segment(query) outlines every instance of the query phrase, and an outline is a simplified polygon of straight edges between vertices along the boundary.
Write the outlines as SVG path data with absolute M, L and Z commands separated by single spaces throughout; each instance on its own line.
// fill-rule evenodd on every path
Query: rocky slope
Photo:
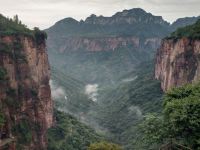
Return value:
M 153 55 L 160 44 L 161 38 L 167 34 L 169 24 L 159 16 L 155 16 L 150 13 L 148 13 L 141 9 L 135 8 L 136 9 L 126 10 L 117 13 L 110 17 L 92 15 L 84 21 L 77 21 L 72 18 L 66 18 L 57 22 L 57 23 L 48 29 L 46 31 L 48 35 L 47 43 L 49 56 L 51 65 L 58 69 L 60 69 L 65 73 L 85 82 L 94 83 L 98 82 L 111 84 L 115 82 L 115 80 L 128 72 L 131 72 L 138 63 L 152 59 Z
M 173 30 L 179 27 L 189 24 L 191 19 L 193 21 L 197 19 L 196 17 L 192 18 L 183 18 L 178 20 L 171 25 L 164 20 L 163 20 L 161 16 L 155 16 L 139 8 L 133 8 L 135 9 L 125 10 L 117 13 L 112 16 L 108 17 L 92 15 L 84 20 L 78 21 L 72 18 L 66 18 L 57 22 L 51 27 L 45 30 L 48 34 L 47 45 L 51 65 L 65 73 L 85 82 L 102 82 L 113 83 L 115 79 L 129 72 L 133 71 L 135 66 L 139 63 L 146 61 L 148 61 L 154 57 L 156 49 L 160 46 L 161 39 L 167 35 Z
M 52 126 L 53 122 L 53 106 L 49 82 L 50 76 L 50 71 L 46 48 L 45 39 L 41 36 L 36 36 L 26 35 L 16 30 L 15 34 L 1 32 L 0 41 L 0 107 L 1 119 L 3 118 L 3 122 L 1 125 L 0 134 L 1 142 L 7 139 L 13 139 L 12 141 L 3 147 L 10 150 L 21 149 L 30 149 L 35 150 L 42 149 L 46 149 L 47 145 L 47 139 L 46 137 L 47 129 Z
M 200 68 L 199 64 L 200 60 L 200 42 L 199 38 L 200 26 L 200 21 L 199 21 L 193 25 L 182 28 L 173 33 L 172 33 L 171 37 L 165 38 L 162 42 L 161 47 L 158 49 L 156 58 L 155 77 L 161 81 L 161 86 L 164 91 L 166 91 L 171 88 L 175 86 L 180 86 L 184 84 L 198 81 L 200 78 Z
M 101 37 L 97 38 L 85 37 L 72 37 L 68 38 L 64 38 L 63 41 L 64 41 L 62 45 L 58 48 L 58 52 L 63 53 L 68 51 L 72 51 L 75 52 L 80 50 L 85 51 L 91 52 L 104 51 L 113 51 L 121 48 L 125 48 L 128 46 L 135 48 L 146 47 L 153 49 L 157 48 L 160 44 L 161 39 L 156 37 L 154 38 L 148 38 L 144 40 L 142 40 L 137 37 Z M 48 41 L 49 39 L 49 41 L 54 40 L 49 37 Z M 51 46 L 51 43 L 48 48 L 53 49 L 53 47 L 49 47 Z
M 132 46 L 139 46 L 147 44 L 150 40 L 156 49 L 160 43 L 161 39 L 170 33 L 178 28 L 195 23 L 199 17 L 189 17 L 177 19 L 174 23 L 170 24 L 164 20 L 163 20 L 161 16 L 155 16 L 150 13 L 148 13 L 142 9 L 138 8 L 133 8 L 135 9 L 125 10 L 121 12 L 118 12 L 111 17 L 97 16 L 93 14 L 84 20 L 78 21 L 72 18 L 66 18 L 61 20 L 57 22 L 51 27 L 45 30 L 48 34 L 48 38 L 47 42 L 48 48 L 51 51 L 66 52 L 76 50 L 100 51 L 117 49 L 121 46 L 129 45 Z

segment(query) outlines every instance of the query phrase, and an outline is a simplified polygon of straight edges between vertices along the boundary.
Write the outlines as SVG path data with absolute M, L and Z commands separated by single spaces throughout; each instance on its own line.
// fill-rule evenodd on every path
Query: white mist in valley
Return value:
M 50 80 L 51 93 L 54 100 L 63 99 L 67 100 L 65 99 L 67 99 L 67 95 L 63 87 L 62 87 L 58 85 L 52 80 Z
M 97 101 L 98 91 L 98 86 L 99 88 L 98 84 L 87 84 L 85 87 L 85 94 L 89 96 L 88 97 L 93 101 L 96 102 Z
M 91 108 L 89 108 L 87 113 L 79 112 L 75 113 L 69 110 L 71 104 L 70 101 L 70 96 L 67 96 L 67 92 L 65 88 L 58 84 L 56 81 L 50 80 L 50 84 L 53 98 L 56 103 L 59 103 L 56 108 L 60 111 L 67 113 L 75 117 L 80 121 L 83 123 L 88 125 L 95 129 L 97 132 L 105 135 L 108 131 L 107 129 L 103 127 L 99 124 L 91 117 L 92 115 L 92 114 L 96 113 L 95 109 Z M 88 96 L 88 98 L 94 102 L 97 102 L 98 98 L 99 85 L 97 84 L 87 84 L 84 88 L 83 90 L 84 94 Z M 126 115 L 135 116 L 139 119 L 141 119 L 143 115 L 141 109 L 137 106 L 135 106 L 133 105 L 127 108 L 128 114 Z M 129 82 L 133 81 L 137 79 L 137 76 L 132 78 L 127 78 L 121 81 L 124 82 Z
M 129 82 L 134 81 L 139 77 L 137 76 L 136 76 L 132 78 L 127 78 L 122 80 L 122 82 Z
M 70 96 L 67 96 L 67 92 L 66 92 L 64 87 L 60 86 L 56 81 L 50 80 L 51 91 L 53 100 L 57 103 L 60 103 L 56 106 L 57 110 L 61 111 L 65 113 L 67 113 L 75 117 L 80 121 L 92 127 L 98 132 L 104 134 L 104 133 L 108 133 L 108 130 L 100 126 L 95 120 L 90 117 L 91 113 L 94 113 L 94 110 L 89 109 L 87 113 L 80 112 L 74 113 L 67 108 L 70 107 Z M 95 102 L 97 101 L 98 91 L 98 84 L 89 84 L 84 87 L 84 95 L 85 93 L 88 97 L 90 99 Z
M 136 118 L 140 118 L 138 119 L 142 118 L 142 113 L 141 109 L 137 106 L 130 106 L 128 109 L 130 114 L 134 114 L 138 117 Z

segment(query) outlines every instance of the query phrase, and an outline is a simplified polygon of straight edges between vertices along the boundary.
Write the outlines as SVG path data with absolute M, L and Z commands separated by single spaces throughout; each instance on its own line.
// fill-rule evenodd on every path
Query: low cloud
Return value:
M 59 86 L 55 83 L 53 82 L 55 81 L 50 80 L 51 92 L 53 99 L 66 99 L 66 93 L 64 89 L 60 86 Z
M 136 118 L 141 118 L 142 117 L 142 113 L 141 109 L 137 106 L 131 106 L 129 108 L 128 107 L 129 113 L 134 114 L 138 117 Z
M 85 86 L 85 94 L 88 95 L 89 98 L 95 102 L 97 101 L 98 91 L 98 84 L 89 84 Z

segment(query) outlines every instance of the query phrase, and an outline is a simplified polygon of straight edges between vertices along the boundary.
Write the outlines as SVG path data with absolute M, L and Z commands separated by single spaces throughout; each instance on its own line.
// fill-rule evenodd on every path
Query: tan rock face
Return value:
M 149 46 L 151 48 L 159 47 L 157 46 L 160 45 L 161 40 L 158 38 L 152 38 L 146 39 L 143 41 L 137 37 L 100 37 L 96 38 L 76 37 L 66 37 L 68 38 L 63 37 L 61 46 L 57 48 L 60 53 L 65 52 L 70 50 L 71 51 L 85 50 L 86 51 L 113 51 L 122 48 L 132 47 L 139 48 L 141 45 L 145 47 L 145 46 Z M 54 42 L 54 39 L 50 39 L 52 38 L 50 36 L 48 40 L 49 44 L 47 45 L 52 45 L 50 41 Z
M 6 74 L 7 81 L 0 82 L 0 99 L 1 103 L 8 103 L 8 98 L 12 99 L 12 103 L 17 103 L 17 108 L 14 106 L 6 105 L 2 108 L 5 113 L 6 123 L 4 128 L 7 137 L 12 136 L 16 136 L 17 140 L 19 138 L 13 131 L 13 127 L 21 123 L 21 121 L 25 119 L 28 123 L 30 127 L 31 136 L 31 140 L 23 145 L 21 146 L 25 149 L 46 149 L 47 144 L 46 133 L 48 128 L 52 126 L 53 122 L 53 105 L 51 97 L 51 93 L 49 84 L 50 74 L 50 69 L 46 49 L 45 40 L 42 44 L 38 45 L 36 43 L 32 38 L 23 36 L 6 36 L 0 38 L 0 42 L 8 45 L 11 47 L 7 53 L 0 51 L 0 66 L 6 69 L 7 75 Z M 14 91 L 12 95 L 7 91 Z M 16 149 L 12 144 L 11 149 Z M 14 46 L 17 42 L 18 48 Z
M 173 40 L 166 40 L 168 39 L 163 40 L 160 48 L 158 49 L 156 59 L 155 74 L 155 78 L 160 80 L 161 82 L 161 86 L 164 91 L 166 91 L 171 88 L 183 85 L 187 83 L 197 82 L 200 78 L 200 40 L 191 40 L 187 38 L 181 38 L 183 39 Z
M 59 51 L 62 52 L 69 49 L 73 51 L 81 50 L 92 51 L 103 51 L 114 50 L 118 48 L 128 46 L 126 45 L 131 45 L 135 47 L 139 47 L 139 39 L 134 37 L 130 38 L 114 37 L 104 37 L 100 38 L 69 38 L 65 39 L 65 41 L 63 47 L 61 47 Z

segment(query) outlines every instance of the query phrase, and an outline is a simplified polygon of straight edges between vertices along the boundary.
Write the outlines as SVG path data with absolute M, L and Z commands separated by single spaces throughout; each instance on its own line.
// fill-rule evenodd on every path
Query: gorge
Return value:
M 0 149 L 11 150 L 62 150 L 88 150 L 88 147 L 96 143 L 109 146 L 101 141 L 106 141 L 119 144 L 124 150 L 128 150 L 139 149 L 143 150 L 160 148 L 160 143 L 147 144 L 143 141 L 145 134 L 141 131 L 140 127 L 145 118 L 149 114 L 163 114 L 163 95 L 173 96 L 180 93 L 166 95 L 174 87 L 178 87 L 188 83 L 196 83 L 199 79 L 199 56 L 200 50 L 199 31 L 199 17 L 189 17 L 177 19 L 174 23 L 170 24 L 160 16 L 156 16 L 139 8 L 133 8 L 135 9 L 125 10 L 108 17 L 92 15 L 83 20 L 78 21 L 72 18 L 66 18 L 59 21 L 49 28 L 42 31 L 37 28 L 31 30 L 21 23 L 15 15 L 13 20 L 0 15 Z M 183 88 L 187 96 L 194 88 L 197 92 L 199 88 L 189 86 L 189 92 Z M 162 116 L 156 120 L 152 123 L 157 123 Z M 119 145 L 110 144 L 115 147 Z M 199 105 L 195 105 L 195 109 Z

